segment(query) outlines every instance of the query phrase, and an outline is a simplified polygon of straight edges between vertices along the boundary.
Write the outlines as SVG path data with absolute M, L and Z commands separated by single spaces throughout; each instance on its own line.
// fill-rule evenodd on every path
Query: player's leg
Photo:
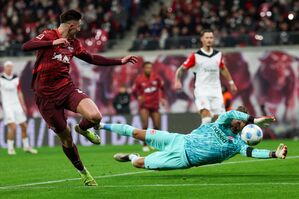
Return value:
M 101 122 L 102 116 L 98 108 L 94 102 L 89 98 L 83 98 L 79 103 L 76 109 L 78 113 L 80 113 L 83 117 L 79 125 L 82 130 L 86 130 L 89 128 L 93 127 L 98 124 L 99 124 L 100 120 Z
M 19 124 L 21 129 L 22 134 L 23 150 L 26 152 L 33 154 L 37 154 L 38 152 L 38 151 L 30 146 L 29 141 L 27 134 L 27 123 L 25 122 L 23 122 Z
M 68 126 L 63 132 L 57 133 L 57 134 L 61 141 L 62 145 L 63 151 L 68 158 L 76 169 L 77 169 L 82 179 L 83 183 L 87 186 L 97 186 L 97 184 L 96 182 L 87 169 L 84 167 L 79 155 L 77 147 L 73 142 L 73 141 L 70 128 Z
M 76 89 L 70 94 L 69 94 L 66 100 L 65 104 L 65 108 L 74 112 L 79 113 L 83 116 L 79 124 L 75 126 L 75 128 L 76 132 L 84 136 L 90 141 L 95 144 L 100 144 L 100 137 L 95 133 L 89 130 L 88 129 L 92 127 L 96 127 L 98 125 L 102 118 L 102 116 L 96 105 L 88 96 L 78 89 Z
M 140 157 L 139 154 L 134 153 L 128 154 L 130 153 L 118 153 L 114 155 L 114 159 L 120 162 L 126 162 L 131 161 L 132 165 L 137 168 L 144 168 L 144 159 L 145 159 L 144 157 Z
M 101 123 L 100 126 L 100 128 L 110 132 L 113 132 L 123 136 L 132 137 L 133 137 L 136 139 L 143 141 L 145 141 L 146 134 L 146 130 L 136 128 L 132 126 L 125 124 L 109 124 Z
M 79 155 L 77 148 L 73 141 L 70 128 L 68 127 L 67 126 L 66 118 L 64 112 L 64 108 L 62 107 L 57 107 L 55 103 L 54 102 L 50 102 L 48 101 L 37 97 L 36 103 L 43 118 L 46 122 L 49 127 L 58 135 L 62 144 L 63 151 L 67 157 L 71 162 L 76 169 L 78 170 L 85 185 L 90 186 L 96 186 L 97 184 L 96 183 L 85 167 L 84 167 Z
M 14 155 L 16 154 L 14 146 L 14 142 L 16 131 L 16 123 L 15 123 L 12 122 L 7 124 L 7 131 L 8 131 L 7 135 L 8 155 Z
M 210 111 L 210 107 L 208 97 L 204 96 L 201 96 L 195 95 L 195 103 L 200 116 L 201 116 L 201 125 L 208 123 L 210 123 L 212 120 L 212 115 Z M 196 95 L 196 92 L 195 93 Z
M 222 94 L 221 96 L 215 97 L 211 97 L 210 99 L 211 111 L 214 115 L 213 116 L 213 121 L 215 121 L 218 117 L 221 114 L 225 113 L 225 107 L 223 99 L 223 98 Z
M 158 111 L 154 111 L 152 112 L 151 113 L 151 118 L 153 122 L 154 129 L 160 130 L 161 128 L 161 115 Z
M 107 124 L 101 123 L 100 125 L 101 129 L 103 129 L 107 131 L 116 133 L 120 135 L 131 137 L 135 137 L 134 138 L 139 140 L 144 141 L 150 146 L 154 147 L 156 149 L 160 150 L 164 150 L 167 146 L 171 144 L 175 137 L 179 135 L 180 134 L 174 133 L 170 133 L 166 131 L 162 131 L 158 130 L 150 129 L 145 130 L 136 128 L 132 126 L 125 124 Z
M 141 157 L 137 154 L 125 154 L 119 153 L 114 155 L 114 159 L 120 162 L 126 162 L 131 161 L 132 165 L 137 168 L 143 168 L 151 170 L 165 170 L 182 169 L 189 168 L 191 167 L 186 157 L 186 156 L 183 144 L 183 139 L 179 138 L 176 143 L 173 147 L 166 151 L 159 151 L 152 153 L 145 157 Z
M 16 123 L 20 125 L 22 136 L 23 150 L 26 152 L 33 154 L 37 154 L 37 150 L 32 148 L 29 143 L 29 141 L 27 133 L 27 125 L 26 121 L 27 119 L 25 114 L 21 106 L 17 107 L 16 108 L 14 111 L 14 115 L 16 120 Z
M 150 114 L 149 110 L 144 108 L 140 108 L 139 113 L 142 125 L 142 129 L 147 129 L 148 127 L 148 122 Z M 147 145 L 146 142 L 143 142 L 143 146 L 142 149 L 145 153 L 146 152 L 150 151 L 150 149 Z

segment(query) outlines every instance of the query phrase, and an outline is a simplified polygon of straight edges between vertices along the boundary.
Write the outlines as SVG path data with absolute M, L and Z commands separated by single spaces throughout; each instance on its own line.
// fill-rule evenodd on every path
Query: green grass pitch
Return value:
M 8 156 L 5 149 L 0 149 L 0 198 L 82 198 L 186 198 L 272 198 L 299 198 L 299 143 L 295 141 L 285 140 L 281 141 L 264 141 L 256 148 L 275 149 L 280 142 L 285 142 L 288 146 L 289 152 L 287 160 L 279 160 L 275 159 L 265 160 L 259 160 L 238 155 L 231 159 L 223 163 L 210 166 L 198 167 L 184 170 L 166 171 L 151 171 L 133 168 L 130 163 L 121 163 L 114 161 L 112 157 L 115 152 L 140 152 L 141 145 L 125 146 L 103 146 L 79 147 L 81 158 L 85 165 L 96 179 L 99 185 L 98 187 L 84 187 L 82 184 L 76 171 L 64 155 L 60 147 L 50 148 L 40 148 L 38 155 L 25 154 L 21 150 L 17 150 L 17 155 L 12 157 Z

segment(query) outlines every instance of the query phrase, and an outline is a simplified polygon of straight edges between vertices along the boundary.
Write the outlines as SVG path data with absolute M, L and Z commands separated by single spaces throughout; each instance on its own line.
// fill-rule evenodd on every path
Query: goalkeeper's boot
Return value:
M 100 145 L 99 144 L 101 143 L 101 139 L 100 138 L 96 133 L 89 130 L 87 130 L 85 131 L 80 128 L 79 125 L 76 125 L 75 127 L 75 131 L 80 134 L 87 138 L 88 140 L 94 144 Z
M 98 185 L 94 179 L 86 168 L 84 168 L 84 170 L 80 172 L 79 173 L 83 182 L 85 186 L 96 186 Z
M 286 145 L 281 143 L 281 145 L 280 143 L 275 153 L 276 157 L 278 158 L 285 159 L 287 155 L 287 147 Z
M 114 155 L 113 158 L 118 161 L 121 162 L 127 162 L 131 161 L 129 157 L 131 155 L 128 153 L 118 153 Z M 137 154 L 133 154 L 139 157 L 140 155 L 136 153 Z

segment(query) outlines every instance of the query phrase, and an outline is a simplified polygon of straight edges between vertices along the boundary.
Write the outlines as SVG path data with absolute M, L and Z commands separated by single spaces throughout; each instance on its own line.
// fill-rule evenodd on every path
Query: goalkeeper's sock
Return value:
M 135 160 L 136 160 L 140 157 L 138 155 L 134 154 L 130 154 L 129 156 L 129 160 L 130 159 L 132 164 L 134 165 Z
M 133 132 L 136 128 L 132 126 L 125 124 L 105 124 L 101 123 L 101 128 L 111 132 L 114 132 L 120 135 L 132 137 L 133 133 Z

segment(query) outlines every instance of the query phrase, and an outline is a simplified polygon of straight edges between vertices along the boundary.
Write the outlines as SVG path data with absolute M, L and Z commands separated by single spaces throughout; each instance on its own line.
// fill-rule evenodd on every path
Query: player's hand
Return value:
M 262 116 L 264 117 L 256 118 L 254 120 L 254 124 L 255 124 L 261 127 L 268 127 L 270 124 L 271 123 L 275 121 L 276 121 L 275 117 L 271 116 Z
M 142 96 L 138 96 L 138 98 L 137 98 L 140 104 L 142 104 L 144 101 L 144 97 Z
M 128 55 L 130 56 L 126 56 L 121 59 L 121 63 L 123 64 L 130 63 L 134 64 L 138 62 L 138 58 L 136 56 Z
M 55 45 L 59 45 L 68 46 L 69 44 L 68 40 L 65 38 L 60 38 L 55 40 L 54 40 L 52 44 Z
M 286 145 L 281 143 L 281 145 L 280 143 L 276 151 L 275 152 L 276 157 L 278 158 L 285 159 L 287 155 L 287 151 L 288 153 L 287 148 L 287 146 Z
M 182 89 L 182 85 L 180 81 L 175 81 L 175 85 L 174 86 L 175 90 L 181 90 Z
M 25 114 L 26 116 L 28 112 L 27 109 L 27 108 L 24 104 L 22 107 L 22 108 Z
M 168 106 L 167 105 L 167 100 L 163 98 L 161 100 L 161 105 L 164 107 Z
M 235 84 L 233 83 L 234 84 L 230 84 L 230 89 L 233 94 L 235 94 L 237 92 L 237 88 Z

